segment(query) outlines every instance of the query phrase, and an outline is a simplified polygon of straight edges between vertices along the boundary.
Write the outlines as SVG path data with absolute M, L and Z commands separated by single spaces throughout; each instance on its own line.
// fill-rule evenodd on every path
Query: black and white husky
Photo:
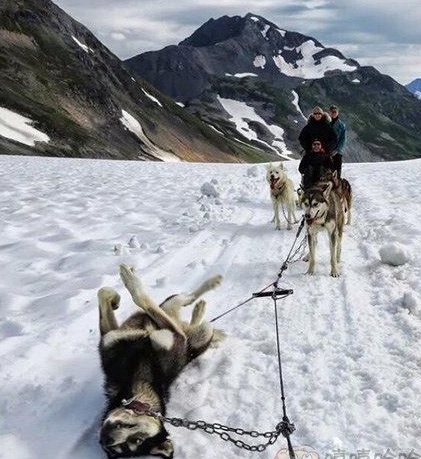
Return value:
M 270 194 L 273 206 L 274 214 L 273 220 L 275 224 L 275 229 L 280 230 L 279 210 L 279 206 L 285 206 L 287 211 L 287 228 L 288 230 L 292 229 L 292 224 L 297 222 L 295 214 L 295 205 L 294 186 L 292 181 L 287 176 L 286 172 L 284 171 L 282 163 L 274 166 L 272 163 L 267 166 L 267 171 L 266 178 L 270 186 Z
M 222 278 L 218 276 L 211 278 L 190 294 L 182 294 L 171 296 L 158 306 L 144 291 L 141 281 L 130 267 L 121 264 L 120 275 L 134 302 L 141 310 L 133 314 L 119 326 L 113 311 L 119 307 L 120 297 L 112 288 L 107 287 L 101 288 L 98 292 L 101 340 L 99 346 L 102 367 L 105 377 L 105 391 L 108 401 L 108 405 L 100 431 L 100 443 L 109 458 L 153 455 L 168 458 L 173 458 L 173 445 L 161 420 L 150 413 L 165 413 L 170 385 L 187 364 L 197 357 L 222 338 L 222 333 L 214 330 L 210 323 L 203 321 L 205 310 L 205 304 L 203 300 L 196 303 L 189 323 L 181 321 L 179 315 L 181 307 L 190 305 L 206 292 L 219 285 Z
M 309 254 L 308 258 L 309 264 L 307 274 L 312 275 L 315 271 L 315 263 L 317 239 L 318 232 L 326 230 L 328 232 L 330 251 L 331 270 L 330 275 L 337 278 L 339 274 L 338 264 L 341 256 L 341 248 L 345 217 L 343 205 L 340 196 L 332 190 L 333 186 L 332 182 L 325 184 L 318 184 L 305 190 L 303 198 L 303 205 L 307 227 L 307 235 L 309 247 Z

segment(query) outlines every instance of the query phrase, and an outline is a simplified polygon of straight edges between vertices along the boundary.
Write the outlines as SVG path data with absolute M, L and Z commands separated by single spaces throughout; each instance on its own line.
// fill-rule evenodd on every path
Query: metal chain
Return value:
M 281 434 L 285 436 L 293 432 L 295 429 L 294 425 L 283 421 L 276 426 L 276 430 L 264 432 L 264 433 L 252 430 L 250 431 L 239 428 L 234 428 L 218 423 L 213 423 L 211 424 L 201 420 L 195 421 L 179 418 L 170 418 L 154 412 L 147 413 L 159 419 L 163 422 L 166 422 L 175 427 L 183 427 L 193 431 L 194 430 L 200 429 L 211 435 L 214 434 L 218 436 L 223 440 L 231 443 L 238 448 L 254 452 L 262 452 L 275 443 Z M 253 438 L 263 437 L 268 439 L 267 442 L 255 445 L 251 445 L 239 439 L 233 438 L 228 432 L 234 433 L 239 436 L 249 436 Z

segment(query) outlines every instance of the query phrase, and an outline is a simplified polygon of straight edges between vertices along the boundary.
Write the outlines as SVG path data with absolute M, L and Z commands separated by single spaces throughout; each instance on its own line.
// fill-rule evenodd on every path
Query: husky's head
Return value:
M 319 183 L 325 185 L 330 183 L 330 182 L 335 186 L 337 186 L 339 181 L 336 170 L 332 172 L 331 170 L 327 170 L 322 174 L 320 178 Z
M 282 163 L 276 164 L 274 164 L 270 163 L 270 164 L 266 166 L 267 170 L 266 178 L 272 190 L 277 188 L 278 184 L 283 183 L 286 179 L 286 174 L 283 168 L 283 167 Z
M 172 458 L 174 450 L 168 433 L 160 420 L 152 416 L 144 414 L 137 414 L 130 410 L 123 407 L 119 407 L 109 412 L 103 422 L 100 433 L 100 442 L 109 459 L 121 457 L 134 457 L 150 455 L 157 456 L 164 458 Z
M 307 189 L 304 193 L 303 204 L 305 220 L 308 226 L 310 226 L 315 223 L 320 223 L 324 221 L 326 216 L 329 209 L 329 197 L 333 184 L 330 182 L 329 184 L 311 188 Z

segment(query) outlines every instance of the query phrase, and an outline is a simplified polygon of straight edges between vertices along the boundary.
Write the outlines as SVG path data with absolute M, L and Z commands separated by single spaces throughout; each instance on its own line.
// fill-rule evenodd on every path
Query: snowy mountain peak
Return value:
M 317 79 L 342 72 L 353 72 L 360 67 L 358 62 L 347 58 L 338 50 L 326 47 L 316 39 L 297 32 L 288 31 L 258 15 L 249 13 L 244 16 L 223 16 L 216 19 L 212 18 L 197 29 L 191 36 L 180 42 L 177 47 L 171 46 L 161 51 L 146 53 L 148 62 L 144 62 L 143 55 L 137 56 L 127 61 L 131 67 L 149 80 L 148 72 L 155 72 L 157 58 L 161 63 L 170 59 L 169 67 L 182 70 L 184 80 L 186 76 L 186 68 L 192 71 L 204 72 L 218 76 L 257 73 L 259 79 L 268 80 L 281 79 L 286 76 L 303 79 Z M 198 77 L 193 85 L 184 85 L 187 92 L 197 87 L 203 90 L 202 78 Z M 154 80 L 153 85 L 165 91 L 164 85 L 175 87 L 163 82 L 163 86 Z M 163 78 L 168 78 L 167 74 L 159 72 Z M 182 99 L 187 99 L 182 94 Z

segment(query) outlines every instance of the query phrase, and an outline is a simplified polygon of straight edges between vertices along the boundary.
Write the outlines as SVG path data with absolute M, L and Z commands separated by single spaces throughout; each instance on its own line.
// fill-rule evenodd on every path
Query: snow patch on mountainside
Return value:
M 238 73 L 233 75 L 229 73 L 225 73 L 226 76 L 234 77 L 238 78 L 253 77 L 257 77 L 258 75 L 254 73 Z
M 303 119 L 307 121 L 307 118 L 302 111 L 299 105 L 299 97 L 298 93 L 294 90 L 292 90 L 293 100 L 292 102 L 295 107 L 297 111 L 302 117 Z
M 146 96 L 160 107 L 162 108 L 163 106 L 161 102 L 158 99 L 148 92 L 143 88 L 141 88 L 144 93 Z
M 161 149 L 151 142 L 144 132 L 142 127 L 140 123 L 130 114 L 126 111 L 122 109 L 122 116 L 120 119 L 120 121 L 125 127 L 127 129 L 138 137 L 142 142 L 145 146 L 147 151 L 154 156 L 159 159 L 163 161 L 172 162 L 179 162 L 180 158 L 173 154 L 165 151 Z
M 36 142 L 50 142 L 50 137 L 32 126 L 34 120 L 32 120 L 3 107 L 0 107 L 0 136 L 2 136 L 20 143 L 30 146 L 34 146 Z
M 254 60 L 253 63 L 253 64 L 255 67 L 259 67 L 263 69 L 264 69 L 266 63 L 266 59 L 264 55 L 257 55 Z
M 291 77 L 295 77 L 307 79 L 316 79 L 324 77 L 325 73 L 332 70 L 340 70 L 346 72 L 354 71 L 357 66 L 352 66 L 346 63 L 345 60 L 341 59 L 336 56 L 326 56 L 320 59 L 320 63 L 317 65 L 313 56 L 325 48 L 318 46 L 313 40 L 309 40 L 295 48 L 297 54 L 301 54 L 303 57 L 294 63 L 288 63 L 282 55 L 281 53 L 272 57 L 275 64 L 279 69 L 281 73 Z
M 274 125 L 268 125 L 265 120 L 256 113 L 254 108 L 249 106 L 244 102 L 231 99 L 227 99 L 223 98 L 218 95 L 218 100 L 221 104 L 226 112 L 230 115 L 230 120 L 235 123 L 237 131 L 250 140 L 254 140 L 262 143 L 268 146 L 272 149 L 277 152 L 278 155 L 285 159 L 290 159 L 292 154 L 288 149 L 284 141 L 284 131 L 280 126 Z M 271 145 L 259 138 L 254 130 L 249 127 L 248 121 L 253 121 L 261 124 L 269 130 L 273 134 L 274 138 Z
M 89 54 L 89 52 L 95 52 L 85 44 L 81 42 L 74 36 L 72 36 L 72 39 L 76 42 L 78 46 L 84 50 L 85 52 Z
M 270 25 L 266 24 L 265 24 L 264 28 L 261 32 L 263 37 L 266 39 L 267 39 L 267 33 L 271 27 Z

